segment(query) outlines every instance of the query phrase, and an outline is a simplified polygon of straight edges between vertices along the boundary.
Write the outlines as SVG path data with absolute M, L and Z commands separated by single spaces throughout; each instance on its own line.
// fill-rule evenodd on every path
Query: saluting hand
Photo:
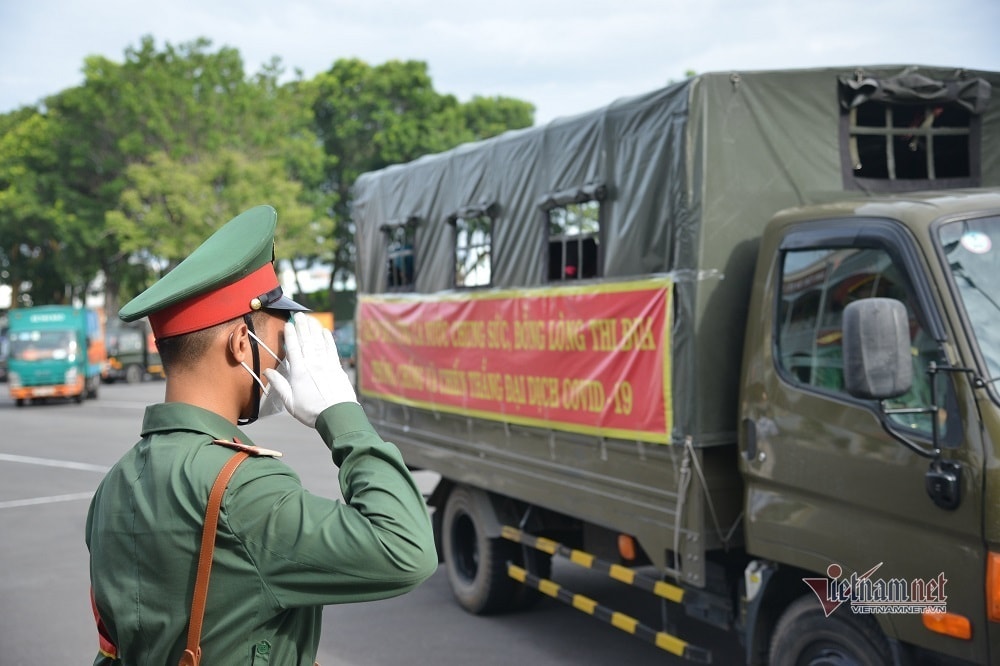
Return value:
M 265 369 L 265 374 L 273 390 L 277 391 L 288 412 L 299 421 L 310 427 L 314 427 L 319 414 L 332 405 L 349 402 L 358 402 L 354 388 L 342 366 L 332 334 L 329 330 L 323 328 L 316 319 L 301 312 L 293 315 L 292 320 L 285 324 L 286 370 Z

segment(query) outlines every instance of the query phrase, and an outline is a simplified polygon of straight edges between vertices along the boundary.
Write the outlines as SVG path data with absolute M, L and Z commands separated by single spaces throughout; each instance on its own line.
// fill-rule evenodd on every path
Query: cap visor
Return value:
M 298 303 L 286 296 L 283 296 L 276 301 L 265 306 L 268 309 L 284 310 L 291 312 L 310 312 L 310 309 Z

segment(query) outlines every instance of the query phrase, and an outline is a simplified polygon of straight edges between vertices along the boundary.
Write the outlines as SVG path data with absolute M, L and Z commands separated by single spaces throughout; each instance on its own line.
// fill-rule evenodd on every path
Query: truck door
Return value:
M 985 554 L 982 535 L 982 508 L 976 488 L 982 488 L 982 445 L 977 412 L 968 379 L 962 374 L 938 373 L 935 378 L 942 457 L 962 463 L 964 501 L 950 511 L 934 504 L 924 487 L 930 462 L 895 440 L 892 431 L 930 449 L 932 438 L 932 414 L 881 414 L 877 402 L 854 398 L 845 391 L 841 355 L 841 316 L 845 305 L 858 298 L 891 297 L 906 304 L 911 335 L 914 382 L 912 389 L 887 407 L 917 407 L 933 405 L 929 363 L 947 364 L 943 349 L 947 337 L 924 262 L 912 237 L 900 224 L 879 220 L 809 223 L 787 228 L 768 279 L 769 305 L 763 306 L 772 322 L 760 339 L 761 354 L 747 369 L 748 390 L 742 420 L 746 434 L 742 464 L 747 484 L 747 542 L 751 555 L 798 567 L 809 575 L 835 583 L 873 570 L 871 582 L 891 582 L 895 590 L 889 598 L 847 599 L 852 607 L 836 611 L 874 614 L 887 635 L 940 651 L 947 640 L 955 654 L 971 659 L 986 648 L 933 634 L 923 625 L 920 611 L 887 613 L 874 606 L 854 608 L 853 601 L 922 603 L 920 584 L 941 580 L 947 610 L 983 623 L 983 578 Z M 802 582 L 801 595 L 813 595 L 812 589 Z M 910 598 L 897 599 L 904 589 Z M 878 597 L 870 588 L 862 594 Z

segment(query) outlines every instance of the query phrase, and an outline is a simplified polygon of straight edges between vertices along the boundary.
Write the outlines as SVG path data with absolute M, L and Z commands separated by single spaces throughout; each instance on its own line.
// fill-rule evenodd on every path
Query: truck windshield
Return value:
M 990 378 L 1000 378 L 1000 215 L 958 221 L 942 225 L 938 233 L 952 274 L 981 353 L 986 365 L 986 371 Z
M 18 360 L 29 361 L 74 358 L 77 350 L 77 344 L 72 331 L 58 330 L 48 330 L 44 331 L 19 331 L 11 333 L 10 348 L 11 357 Z

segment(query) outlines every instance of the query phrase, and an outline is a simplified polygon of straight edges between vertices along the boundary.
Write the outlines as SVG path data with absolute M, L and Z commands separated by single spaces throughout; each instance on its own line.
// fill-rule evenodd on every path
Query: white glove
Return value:
M 330 331 L 323 328 L 317 320 L 303 313 L 294 313 L 292 320 L 285 325 L 285 339 L 287 372 L 281 373 L 273 369 L 265 369 L 265 374 L 273 390 L 277 392 L 289 413 L 303 424 L 314 428 L 319 414 L 332 405 L 350 402 L 358 403 L 354 388 L 341 364 L 335 342 Z

